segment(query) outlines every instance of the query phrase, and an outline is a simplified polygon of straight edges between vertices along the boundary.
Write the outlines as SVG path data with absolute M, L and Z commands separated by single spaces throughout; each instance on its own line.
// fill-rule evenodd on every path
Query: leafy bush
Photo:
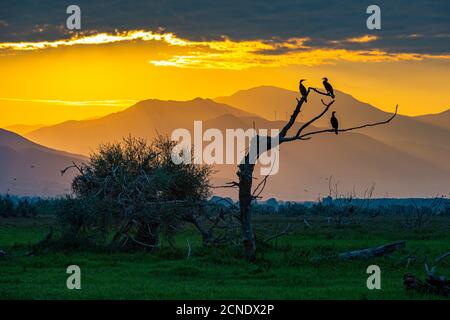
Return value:
M 76 199 L 66 199 L 62 204 L 60 218 L 66 234 L 76 235 L 92 233 L 104 235 L 113 232 L 113 242 L 122 246 L 141 246 L 153 248 L 159 245 L 159 231 L 164 230 L 168 233 L 172 232 L 184 221 L 186 216 L 192 217 L 192 212 L 196 207 L 192 204 L 204 202 L 210 195 L 209 185 L 210 167 L 192 164 L 174 164 L 171 158 L 171 153 L 176 143 L 164 136 L 159 136 L 150 145 L 144 140 L 131 137 L 124 139 L 122 143 L 112 143 L 101 145 L 97 151 L 91 155 L 88 163 L 75 167 L 79 172 L 71 184 Z

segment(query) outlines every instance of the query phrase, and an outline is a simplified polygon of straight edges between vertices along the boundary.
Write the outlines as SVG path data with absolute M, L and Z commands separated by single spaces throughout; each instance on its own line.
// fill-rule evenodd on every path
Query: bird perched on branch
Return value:
M 301 79 L 299 85 L 299 90 L 301 95 L 304 99 L 305 103 L 307 102 L 307 90 L 305 86 L 304 86 L 302 82 L 306 81 L 306 79 Z
M 335 113 L 337 112 L 333 111 L 332 114 L 332 118 L 331 116 L 330 122 L 332 126 L 332 128 L 334 129 L 336 136 L 338 133 L 338 127 L 339 127 L 337 118 L 335 117 Z
M 325 76 L 323 79 L 323 83 L 324 87 L 326 90 L 329 96 L 330 96 L 334 99 L 335 98 L 334 93 L 333 87 L 331 85 L 328 81 L 328 80 Z

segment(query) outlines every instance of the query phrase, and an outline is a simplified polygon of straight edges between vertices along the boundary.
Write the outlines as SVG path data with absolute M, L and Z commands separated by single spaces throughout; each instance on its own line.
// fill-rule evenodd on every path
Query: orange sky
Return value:
M 231 94 L 238 90 L 261 85 L 271 85 L 296 90 L 299 78 L 309 78 L 308 85 L 321 86 L 320 79 L 326 75 L 336 89 L 344 91 L 363 101 L 368 102 L 384 110 L 391 111 L 395 104 L 399 104 L 401 113 L 411 115 L 440 112 L 450 108 L 450 57 L 413 54 L 394 54 L 376 50 L 366 51 L 310 48 L 305 43 L 305 39 L 294 38 L 279 42 L 269 40 L 235 41 L 228 39 L 195 42 L 179 38 L 172 34 L 161 34 L 140 31 L 109 35 L 104 34 L 70 40 L 39 43 L 0 43 L 0 126 L 16 124 L 49 124 L 71 119 L 81 119 L 95 117 L 120 110 L 138 100 L 151 98 L 183 100 L 199 97 L 213 97 Z M 373 41 L 370 36 L 346 40 L 353 42 Z

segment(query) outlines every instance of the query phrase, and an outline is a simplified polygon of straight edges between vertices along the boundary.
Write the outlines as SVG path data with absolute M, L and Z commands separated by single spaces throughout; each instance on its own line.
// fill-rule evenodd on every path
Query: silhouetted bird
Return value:
M 335 131 L 336 136 L 338 133 L 338 127 L 339 127 L 337 118 L 335 117 L 335 113 L 337 112 L 333 111 L 332 114 L 332 118 L 331 116 L 330 122 L 332 126 Z
M 299 90 L 301 95 L 304 99 L 305 103 L 307 102 L 307 90 L 305 86 L 304 86 L 302 82 L 307 80 L 305 79 L 301 79 L 299 85 Z
M 333 99 L 335 98 L 333 88 L 330 83 L 329 83 L 327 78 L 325 78 L 327 77 L 323 78 L 323 83 L 324 87 L 326 90 L 329 96 L 330 95 Z

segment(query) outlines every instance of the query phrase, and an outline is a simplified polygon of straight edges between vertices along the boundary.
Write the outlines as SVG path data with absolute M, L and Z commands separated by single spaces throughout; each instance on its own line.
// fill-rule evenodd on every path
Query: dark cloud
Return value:
M 309 43 L 317 46 L 330 45 L 329 41 L 357 37 L 367 34 L 380 36 L 379 40 L 362 45 L 369 48 L 379 48 L 395 52 L 450 53 L 450 20 L 447 15 L 450 10 L 450 1 L 400 0 L 379 1 L 317 0 L 240 0 L 162 0 L 158 1 L 132 0 L 95 1 L 91 0 L 24 0 L 18 1 L 0 0 L 0 42 L 50 40 L 71 37 L 65 28 L 66 7 L 71 4 L 78 4 L 82 10 L 82 27 L 84 31 L 107 31 L 137 29 L 155 30 L 161 27 L 191 40 L 216 39 L 224 35 L 234 39 L 261 39 L 299 37 L 309 37 L 313 40 Z M 366 7 L 371 4 L 378 4 L 382 11 L 382 30 L 372 31 L 366 28 Z M 339 46 L 358 47 L 358 45 L 340 42 Z

